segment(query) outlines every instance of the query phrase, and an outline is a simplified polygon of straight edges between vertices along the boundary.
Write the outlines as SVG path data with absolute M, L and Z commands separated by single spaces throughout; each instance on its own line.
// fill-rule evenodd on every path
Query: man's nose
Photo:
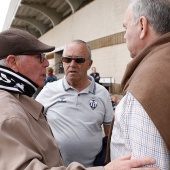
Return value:
M 49 66 L 49 62 L 45 57 L 43 64 L 46 68 L 47 67 Z
M 73 66 L 77 64 L 75 60 L 72 60 L 70 63 L 71 67 L 73 64 Z

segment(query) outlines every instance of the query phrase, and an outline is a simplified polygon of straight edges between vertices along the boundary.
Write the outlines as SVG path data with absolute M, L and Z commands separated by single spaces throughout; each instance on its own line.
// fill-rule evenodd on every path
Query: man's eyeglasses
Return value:
M 45 54 L 43 53 L 23 53 L 25 54 L 20 54 L 23 55 L 34 56 L 38 56 L 36 57 L 40 58 L 40 62 L 43 63 L 45 59 Z
M 86 59 L 82 57 L 73 58 L 71 57 L 62 57 L 62 62 L 69 63 L 73 60 L 77 63 L 80 64 L 80 63 L 84 63 L 86 61 L 84 60 L 88 60 L 90 59 Z
M 37 56 L 40 58 L 40 62 L 43 63 L 45 59 L 45 54 L 43 53 L 39 53 L 34 55 Z

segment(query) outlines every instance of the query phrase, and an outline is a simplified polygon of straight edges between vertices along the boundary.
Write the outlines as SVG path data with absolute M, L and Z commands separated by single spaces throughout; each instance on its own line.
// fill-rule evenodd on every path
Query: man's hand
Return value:
M 106 170 L 159 170 L 159 168 L 136 168 L 139 167 L 146 165 L 151 165 L 156 163 L 154 159 L 150 158 L 142 158 L 134 159 L 130 160 L 131 156 L 131 154 L 125 156 L 112 161 L 104 167 L 105 169 Z

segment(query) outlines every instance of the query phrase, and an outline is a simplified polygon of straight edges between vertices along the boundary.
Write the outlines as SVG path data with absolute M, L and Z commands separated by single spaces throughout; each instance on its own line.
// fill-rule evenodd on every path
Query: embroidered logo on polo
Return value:
M 90 99 L 89 102 L 89 104 L 93 111 L 97 106 L 98 104 L 96 100 L 94 99 Z
M 59 98 L 58 98 L 57 102 L 61 103 L 65 103 L 66 101 L 65 97 L 61 97 Z

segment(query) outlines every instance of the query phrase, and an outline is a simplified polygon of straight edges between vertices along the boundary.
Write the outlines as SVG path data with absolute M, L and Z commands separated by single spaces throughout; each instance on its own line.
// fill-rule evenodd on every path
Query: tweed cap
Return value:
M 52 51 L 56 48 L 53 46 L 49 46 L 41 42 L 35 37 L 26 31 L 21 30 L 19 29 L 11 28 L 9 29 L 4 31 L 0 33 L 0 59 L 4 59 L 5 58 L 9 55 L 16 55 L 30 53 L 43 53 Z

